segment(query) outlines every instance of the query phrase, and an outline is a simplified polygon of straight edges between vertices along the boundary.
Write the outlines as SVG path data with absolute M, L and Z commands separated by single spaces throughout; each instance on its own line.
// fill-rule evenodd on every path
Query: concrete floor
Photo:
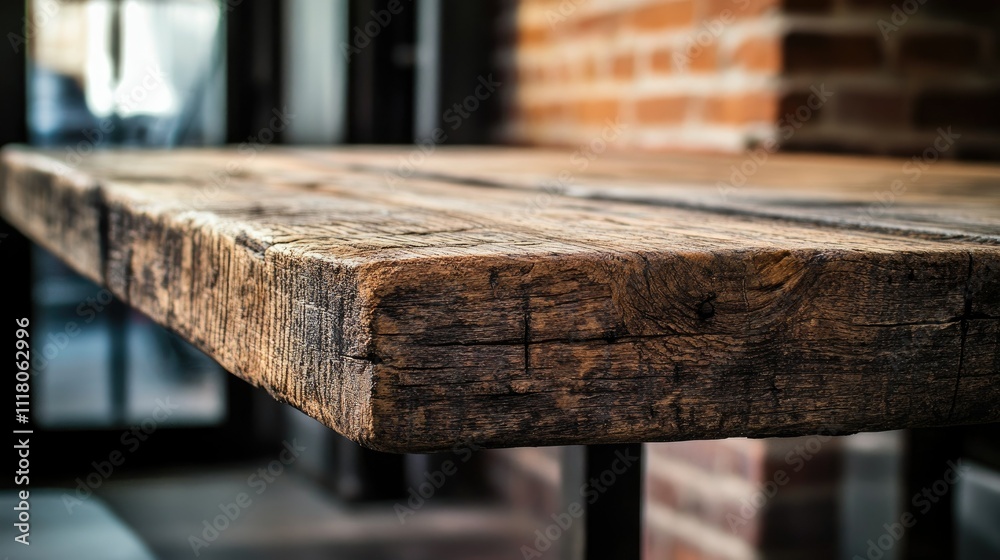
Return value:
M 521 545 L 531 543 L 541 522 L 527 514 L 489 506 L 439 503 L 432 499 L 400 523 L 392 502 L 348 506 L 333 499 L 327 491 L 295 472 L 287 471 L 262 488 L 259 477 L 247 483 L 257 464 L 214 471 L 116 480 L 101 489 L 100 496 L 116 514 L 130 526 L 158 559 L 258 560 L 269 559 L 294 560 L 448 560 L 485 560 L 519 558 Z M 190 539 L 192 535 L 204 538 L 205 523 L 222 514 L 221 505 L 234 504 L 242 492 L 251 500 L 218 536 L 195 554 Z M 557 549 L 547 553 L 558 558 Z

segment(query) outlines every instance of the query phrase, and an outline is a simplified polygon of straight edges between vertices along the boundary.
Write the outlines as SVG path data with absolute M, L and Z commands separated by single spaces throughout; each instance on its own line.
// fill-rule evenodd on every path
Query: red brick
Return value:
M 728 124 L 745 124 L 755 122 L 774 122 L 778 117 L 778 105 L 773 95 L 765 93 L 753 93 L 747 94 L 718 97 L 713 97 L 706 100 L 705 118 L 709 121 Z
M 786 71 L 815 73 L 840 70 L 865 70 L 879 68 L 883 62 L 882 39 L 873 35 L 794 32 L 786 36 L 783 42 L 783 48 Z
M 515 69 L 517 74 L 516 79 L 519 84 L 526 84 L 532 82 L 533 75 L 531 70 L 528 67 L 520 66 Z
M 755 37 L 747 40 L 737 47 L 733 54 L 732 62 L 733 66 L 745 68 L 751 70 L 772 73 L 779 73 L 782 69 L 783 57 L 781 40 L 776 37 Z
M 646 499 L 652 504 L 657 504 L 674 509 L 678 509 L 680 502 L 680 498 L 678 489 L 672 482 L 661 477 L 647 475 L 645 483 L 646 487 Z
M 657 73 L 690 72 L 708 72 L 716 69 L 718 54 L 716 44 L 709 44 L 704 46 L 699 45 L 690 49 L 678 50 L 663 48 L 653 51 L 651 57 L 652 70 Z
M 760 465 L 763 459 L 765 444 L 762 440 L 726 441 L 706 441 L 690 441 L 648 444 L 647 448 L 650 452 L 650 461 L 660 456 L 689 464 L 710 472 L 735 476 L 747 480 L 756 480 L 760 474 Z
M 808 102 L 809 90 L 784 92 L 777 85 L 759 94 L 710 88 L 696 98 L 679 94 L 644 94 L 651 97 L 634 102 L 631 97 L 642 92 L 635 82 L 640 76 L 634 53 L 616 50 L 621 37 L 628 34 L 692 33 L 718 22 L 726 9 L 733 18 L 768 17 L 779 14 L 821 15 L 832 23 L 860 17 L 872 22 L 870 27 L 824 26 L 815 31 L 794 26 L 787 34 L 749 39 L 721 58 L 714 41 L 691 59 L 687 72 L 712 72 L 733 68 L 766 76 L 785 76 L 815 84 L 834 82 L 837 75 L 875 76 L 881 71 L 899 77 L 878 87 L 854 84 L 837 92 L 830 106 L 818 109 L 822 119 L 872 133 L 847 137 L 802 135 L 783 143 L 784 149 L 808 148 L 841 152 L 897 152 L 919 148 L 923 140 L 903 138 L 897 141 L 880 133 L 913 125 L 928 131 L 940 126 L 953 126 L 956 132 L 982 131 L 978 146 L 990 147 L 990 139 L 1000 134 L 996 92 L 946 80 L 948 75 L 977 73 L 984 80 L 995 76 L 1000 55 L 1000 37 L 988 25 L 1000 5 L 996 0 L 954 0 L 920 5 L 919 19 L 928 24 L 908 26 L 892 36 L 891 51 L 874 23 L 880 18 L 888 19 L 899 0 L 747 0 L 745 9 L 740 7 L 744 0 L 651 0 L 647 2 L 611 3 L 598 11 L 582 8 L 554 27 L 543 20 L 521 30 L 515 45 L 508 45 L 503 57 L 511 59 L 512 81 L 525 92 L 539 84 L 568 91 L 566 101 L 540 103 L 522 95 L 512 95 L 510 110 L 525 126 L 523 140 L 552 125 L 597 124 L 626 110 L 633 126 L 700 126 L 695 119 L 684 119 L 690 106 L 711 123 L 774 122 Z M 570 41 L 581 41 L 598 49 L 569 67 L 573 72 L 569 74 L 535 56 L 550 46 L 567 46 Z M 672 49 L 660 47 L 650 53 L 651 72 L 676 75 L 679 69 Z M 941 74 L 932 91 L 907 91 L 908 75 Z M 502 8 L 507 16 L 520 4 L 544 11 L 559 6 L 559 0 L 508 0 Z M 587 89 L 595 80 L 616 80 L 627 95 L 623 100 Z M 951 154 L 967 148 L 971 158 L 1000 152 L 976 147 L 970 135 Z M 496 28 L 509 37 L 525 20 L 506 16 Z M 817 461 L 801 474 L 803 483 L 828 475 Z M 934 24 L 940 21 L 969 21 L 968 32 Z M 774 462 L 748 461 L 764 477 L 775 467 Z M 813 109 L 807 127 L 819 122 Z M 684 53 L 682 40 L 672 46 Z
M 532 46 L 540 45 L 548 42 L 550 35 L 549 28 L 542 26 L 534 27 L 521 27 L 518 31 L 516 40 L 519 47 Z
M 654 31 L 671 28 L 689 26 L 694 25 L 694 0 L 661 0 L 635 9 L 631 12 L 629 20 L 632 27 L 643 31 Z
M 622 13 L 611 12 L 589 15 L 582 15 L 572 14 L 567 17 L 566 28 L 576 34 L 610 36 L 622 25 Z
M 575 105 L 575 113 L 576 119 L 579 123 L 588 124 L 598 124 L 606 122 L 608 120 L 614 120 L 620 116 L 620 108 L 618 99 L 589 99 L 578 101 Z
M 506 503 L 547 518 L 553 512 L 559 511 L 561 500 L 559 483 L 539 475 L 538 470 L 532 467 L 537 461 L 525 456 L 524 449 L 503 449 L 501 450 L 491 450 L 483 456 L 485 481 L 489 489 Z M 547 450 L 542 452 L 547 454 L 552 452 Z
M 905 69 L 935 69 L 950 70 L 975 68 L 980 64 L 982 56 L 982 47 L 977 37 L 968 34 L 946 33 L 923 34 L 902 36 L 899 53 L 899 66 Z
M 651 66 L 653 71 L 659 73 L 670 73 L 678 70 L 673 57 L 673 50 L 668 48 L 656 49 L 651 54 Z
M 568 108 L 565 104 L 556 102 L 538 105 L 532 105 L 528 117 L 532 120 L 537 122 L 557 120 L 566 116 L 568 112 Z
M 645 498 L 647 504 L 672 510 L 693 519 L 697 519 L 700 523 L 717 531 L 732 534 L 750 543 L 755 543 L 759 540 L 760 524 L 764 522 L 765 516 L 761 513 L 734 525 L 730 523 L 729 513 L 739 517 L 744 504 L 739 500 L 745 496 L 734 497 L 725 494 L 700 491 L 687 488 L 677 472 L 668 477 L 652 472 L 648 472 L 644 483 L 647 487 Z M 748 491 L 746 498 L 750 499 L 755 491 Z M 718 475 L 720 480 L 726 475 Z
M 671 536 L 660 531 L 653 530 L 647 525 L 643 531 L 643 538 L 644 544 L 642 558 L 649 560 L 670 560 L 672 554 L 673 540 Z
M 682 56 L 677 60 L 686 65 L 682 68 L 687 71 L 700 72 L 716 70 L 717 66 L 717 46 L 715 43 L 701 44 L 694 42 L 683 44 L 682 48 L 678 53 Z M 676 65 L 677 61 L 673 61 Z
M 838 440 L 833 438 L 825 440 L 812 436 L 807 437 L 789 438 L 774 441 L 781 443 L 771 443 L 765 466 L 765 480 L 773 480 L 778 471 L 784 471 L 788 478 L 788 482 L 785 488 L 792 490 L 802 487 L 828 486 L 839 480 L 841 474 L 842 456 Z
M 598 72 L 598 66 L 597 61 L 591 58 L 584 61 L 583 68 L 582 76 L 584 80 L 593 80 L 597 78 Z
M 688 98 L 680 96 L 666 96 L 642 99 L 636 103 L 636 114 L 640 123 L 658 124 L 677 123 L 684 119 L 688 106 Z
M 545 70 L 546 80 L 551 83 L 564 84 L 570 80 L 570 75 L 569 68 L 564 64 L 556 64 L 549 67 Z
M 633 55 L 629 54 L 622 54 L 615 57 L 612 64 L 613 75 L 619 79 L 628 79 L 633 77 L 635 69 L 635 59 Z

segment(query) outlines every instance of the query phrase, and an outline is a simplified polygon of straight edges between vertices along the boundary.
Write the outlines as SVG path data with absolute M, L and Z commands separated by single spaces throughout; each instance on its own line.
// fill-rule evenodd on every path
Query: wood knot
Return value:
M 614 326 L 614 328 L 606 330 L 602 337 L 607 344 L 612 344 L 618 341 L 620 337 L 627 335 L 628 333 L 627 329 L 623 325 L 619 324 L 619 325 Z
M 697 308 L 697 315 L 700 320 L 708 320 L 715 316 L 715 308 L 713 302 L 717 297 L 715 293 L 710 293 L 700 302 Z

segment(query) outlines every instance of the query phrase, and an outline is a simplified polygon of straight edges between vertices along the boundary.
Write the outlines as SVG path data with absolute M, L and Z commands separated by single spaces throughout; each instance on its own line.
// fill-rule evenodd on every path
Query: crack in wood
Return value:
M 964 367 L 967 337 L 968 333 L 968 318 L 972 316 L 972 303 L 971 284 L 974 268 L 974 263 L 971 251 L 968 255 L 969 269 L 964 294 L 964 308 L 961 317 L 961 336 L 958 368 L 956 376 L 951 405 L 949 410 L 948 419 L 951 420 L 954 414 L 957 404 L 961 380 Z

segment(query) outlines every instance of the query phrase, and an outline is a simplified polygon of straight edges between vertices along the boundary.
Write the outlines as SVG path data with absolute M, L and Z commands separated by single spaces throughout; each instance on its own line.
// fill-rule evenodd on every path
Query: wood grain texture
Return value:
M 4 151 L 0 212 L 26 234 L 135 307 L 194 343 L 229 370 L 365 446 L 392 451 L 428 451 L 470 441 L 488 447 L 809 434 L 833 430 L 845 432 L 1000 420 L 1000 170 L 987 166 L 933 165 L 883 212 L 857 221 L 855 211 L 897 177 L 907 179 L 898 161 L 773 157 L 742 187 L 721 197 L 717 183 L 740 158 L 605 156 L 580 169 L 566 152 L 440 149 L 402 174 L 407 149 L 126 152 L 97 153 L 68 168 L 59 155 L 11 148 Z

